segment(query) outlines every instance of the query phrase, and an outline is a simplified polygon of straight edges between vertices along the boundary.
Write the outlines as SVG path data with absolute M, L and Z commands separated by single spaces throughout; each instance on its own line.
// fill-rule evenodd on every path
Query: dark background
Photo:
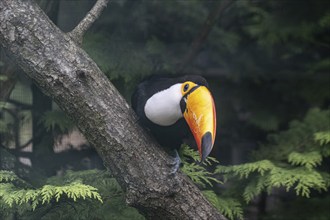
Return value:
M 330 5 L 328 0 L 281 0 L 277 1 L 245 0 L 232 1 L 227 5 L 224 1 L 178 0 L 161 1 L 125 0 L 111 1 L 100 17 L 84 37 L 83 47 L 113 83 L 128 102 L 136 84 L 146 76 L 163 72 L 174 74 L 200 74 L 208 80 L 217 107 L 217 136 L 212 156 L 217 158 L 221 165 L 232 165 L 241 164 L 264 158 L 252 156 L 264 146 L 270 145 L 269 135 L 287 131 L 294 120 L 303 121 L 309 111 L 328 111 L 330 102 Z M 0 69 L 1 98 L 0 119 L 0 169 L 9 169 L 36 185 L 43 179 L 62 174 L 65 170 L 103 169 L 102 163 L 95 152 L 53 102 L 35 87 L 3 52 L 1 48 Z M 329 194 L 323 191 L 319 193 L 313 192 L 311 198 L 297 197 L 293 191 L 287 192 L 281 188 L 273 190 L 271 194 L 261 193 L 249 204 L 242 202 L 245 219 L 313 219 L 329 219 L 330 214 L 325 208 L 329 201 Z M 40 5 L 54 22 L 65 32 L 70 31 L 84 16 L 96 1 L 48 0 L 41 0 Z M 219 184 L 212 189 L 220 194 L 229 188 L 236 190 L 233 182 L 230 186 Z M 321 171 L 329 172 L 329 156 L 323 156 Z M 326 131 L 330 130 L 329 118 L 320 122 L 316 116 L 312 123 L 324 125 Z M 298 215 L 301 207 L 315 207 L 308 216 Z M 274 146 L 267 154 L 275 154 L 280 151 Z M 303 135 L 312 135 L 320 130 L 314 130 Z M 205 39 L 196 40 L 201 34 L 205 34 Z M 195 51 L 187 60 L 186 58 L 191 51 Z M 232 198 L 238 197 L 231 194 Z M 217 178 L 222 179 L 221 174 Z

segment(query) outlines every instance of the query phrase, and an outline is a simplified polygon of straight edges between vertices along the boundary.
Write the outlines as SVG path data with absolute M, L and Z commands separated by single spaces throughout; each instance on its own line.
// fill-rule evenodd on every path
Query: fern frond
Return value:
M 180 149 L 180 153 L 181 157 L 188 159 L 189 158 L 193 160 L 194 161 L 199 163 L 200 159 L 200 156 L 198 152 L 191 148 L 186 144 L 182 144 Z M 203 162 L 202 164 L 205 165 L 211 165 L 213 163 L 219 163 L 219 162 L 216 158 L 208 156 Z
M 181 169 L 181 171 L 187 175 L 192 181 L 198 185 L 199 185 L 204 188 L 207 186 L 205 185 L 213 186 L 213 182 L 217 183 L 221 183 L 222 182 L 216 179 L 217 178 L 212 177 L 212 173 L 207 171 L 203 166 L 192 163 L 183 162 L 184 165 L 183 166 Z
M 320 174 L 325 182 L 326 188 L 329 188 L 330 186 L 330 173 L 324 172 L 320 172 Z
M 288 162 L 292 164 L 293 165 L 304 166 L 308 169 L 311 169 L 319 165 L 321 165 L 322 159 L 322 155 L 317 151 L 312 151 L 314 152 L 303 153 L 293 152 L 289 154 L 288 158 Z
M 49 203 L 50 201 L 54 196 L 54 187 L 50 185 L 44 185 L 41 189 L 40 191 L 42 204 Z
M 54 111 L 49 111 L 44 114 L 41 120 L 41 121 L 44 125 L 48 131 L 57 128 L 61 131 L 59 132 L 65 133 L 73 129 L 74 125 L 72 121 L 66 116 L 64 112 L 60 111 Z
M 233 199 L 227 198 L 222 198 L 215 194 L 215 192 L 210 190 L 204 190 L 206 191 L 202 191 L 205 197 L 222 213 L 228 218 L 231 220 L 236 219 L 243 219 L 243 210 L 241 204 L 237 201 Z
M 326 191 L 329 185 L 329 179 L 325 179 L 329 175 L 322 175 L 312 167 L 307 166 L 292 168 L 286 166 L 282 167 L 275 165 L 271 162 L 266 160 L 250 163 L 226 167 L 222 166 L 218 166 L 215 172 L 228 175 L 232 177 L 237 177 L 241 179 L 247 179 L 251 177 L 250 183 L 245 187 L 243 195 L 246 202 L 250 202 L 255 197 L 265 190 L 270 193 L 272 188 L 284 187 L 287 191 L 294 190 L 298 196 L 309 197 L 312 189 L 320 191 Z M 253 172 L 256 175 L 252 175 Z
M 253 198 L 257 196 L 269 186 L 269 182 L 267 174 L 262 176 L 258 176 L 253 178 L 248 185 L 244 188 L 243 197 L 247 204 L 248 203 L 253 199 Z M 268 190 L 270 190 L 269 187 Z
M 238 165 L 228 166 L 217 166 L 216 173 L 225 174 L 229 174 L 234 176 L 238 176 L 241 179 L 246 178 L 244 179 L 248 178 L 251 173 L 256 172 L 260 174 L 261 176 L 265 174 L 265 172 L 271 170 L 274 166 L 274 165 L 271 161 L 267 160 L 263 160 L 255 162 Z
M 12 207 L 12 206 L 14 202 L 14 195 L 10 193 L 7 193 L 11 191 L 14 186 L 12 185 L 14 184 L 8 183 L 1 183 L 0 186 L 0 197 L 4 202 L 4 203 L 10 207 Z
M 194 150 L 187 145 L 186 144 L 182 144 L 180 148 L 180 152 L 179 153 L 181 157 L 182 159 L 182 157 L 187 159 L 188 158 L 192 159 L 194 161 L 200 161 L 200 156 L 197 151 Z
M 13 207 L 16 203 L 16 205 L 20 205 L 24 204 L 31 205 L 31 209 L 35 210 L 38 205 L 50 204 L 53 199 L 57 202 L 65 195 L 66 197 L 75 201 L 78 199 L 95 199 L 102 203 L 103 203 L 101 196 L 97 191 L 95 187 L 78 182 L 74 182 L 66 185 L 61 186 L 45 185 L 39 189 L 20 189 L 16 187 L 11 183 L 0 183 L 0 202 L 1 200 L 10 207 Z
M 261 160 L 266 158 L 270 160 L 275 161 L 287 160 L 289 154 L 294 151 L 297 152 L 305 152 L 320 151 L 323 157 L 330 156 L 330 152 L 329 148 L 326 143 L 328 143 L 329 139 L 330 111 L 328 110 L 321 110 L 316 108 L 310 110 L 306 115 L 304 120 L 300 121 L 294 120 L 290 122 L 290 126 L 288 130 L 279 132 L 274 134 L 268 135 L 268 144 L 264 145 L 257 151 L 253 151 L 253 156 L 255 160 Z
M 180 170 L 187 175 L 190 179 L 198 185 L 204 188 L 207 186 L 205 185 L 213 186 L 213 182 L 217 183 L 221 183 L 222 182 L 217 179 L 213 177 L 212 178 L 212 173 L 208 171 L 207 170 L 202 164 L 207 165 L 208 164 L 212 164 L 212 162 L 218 162 L 215 158 L 209 157 L 201 164 L 200 162 L 199 164 L 200 157 L 197 151 L 195 151 L 186 145 L 182 145 L 180 152 L 180 153 L 182 160 L 183 166 Z M 189 162 L 192 158 L 193 162 Z
M 314 140 L 320 144 L 321 146 L 322 144 L 322 146 L 330 143 L 330 131 L 326 131 L 322 132 L 318 132 L 314 134 Z
M 326 182 L 320 173 L 312 169 L 308 169 L 303 167 L 292 169 L 288 169 L 277 167 L 275 167 L 270 173 L 269 179 L 269 183 L 271 187 L 285 187 L 288 192 L 292 188 L 295 190 L 297 195 L 309 198 L 310 196 L 311 189 L 315 189 L 319 191 L 327 191 L 327 186 Z
M 0 170 L 0 184 L 3 183 L 14 183 L 16 185 L 20 185 L 22 187 L 31 187 L 31 185 L 29 183 L 22 179 L 13 172 L 8 170 Z
M 17 175 L 14 172 L 5 170 L 0 170 L 0 183 L 3 182 L 11 182 L 18 179 Z
M 320 132 L 318 132 L 314 134 L 314 141 L 318 143 L 321 147 L 322 146 L 321 152 L 323 157 L 329 157 L 330 155 L 330 130 L 326 131 Z

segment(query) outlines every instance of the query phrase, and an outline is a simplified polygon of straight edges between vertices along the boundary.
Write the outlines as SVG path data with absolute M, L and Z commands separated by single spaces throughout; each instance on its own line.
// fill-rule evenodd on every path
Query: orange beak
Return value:
M 209 90 L 204 86 L 197 86 L 186 98 L 186 109 L 184 112 L 184 117 L 189 126 L 197 144 L 200 155 L 201 161 L 204 161 L 211 151 L 213 147 L 215 139 L 216 129 L 216 114 L 214 101 L 212 96 Z

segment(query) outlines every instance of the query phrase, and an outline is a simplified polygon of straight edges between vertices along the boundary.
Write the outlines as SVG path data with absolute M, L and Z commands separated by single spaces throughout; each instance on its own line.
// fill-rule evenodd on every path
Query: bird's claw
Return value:
M 174 175 L 178 170 L 180 166 L 181 162 L 181 160 L 177 151 L 178 150 L 175 150 L 169 154 L 173 157 L 173 160 L 168 164 L 170 168 L 171 167 L 170 175 Z

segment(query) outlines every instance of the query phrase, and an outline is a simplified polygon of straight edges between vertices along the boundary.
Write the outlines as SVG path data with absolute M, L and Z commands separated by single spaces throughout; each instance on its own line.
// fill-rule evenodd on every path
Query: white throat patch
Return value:
M 180 106 L 180 101 L 182 98 L 181 87 L 182 83 L 178 83 L 165 90 L 160 91 L 149 98 L 146 103 L 144 109 L 146 117 L 151 121 L 156 124 L 163 126 L 169 126 L 173 124 L 178 120 L 183 117 Z

